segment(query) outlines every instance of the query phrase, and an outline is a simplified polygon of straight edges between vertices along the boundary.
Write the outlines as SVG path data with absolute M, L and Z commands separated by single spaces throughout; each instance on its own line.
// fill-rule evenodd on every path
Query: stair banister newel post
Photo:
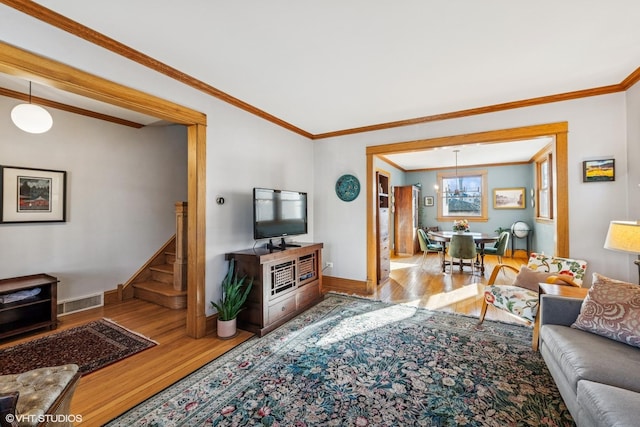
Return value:
M 173 281 L 174 279 L 173 286 L 175 290 L 186 290 L 187 278 L 187 202 L 176 202 L 175 206 L 176 218 L 176 241 L 174 270 Z

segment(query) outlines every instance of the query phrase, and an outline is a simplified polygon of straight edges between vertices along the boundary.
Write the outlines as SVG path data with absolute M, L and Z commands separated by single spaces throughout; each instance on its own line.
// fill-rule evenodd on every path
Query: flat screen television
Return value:
M 305 234 L 307 234 L 307 193 L 303 192 L 261 188 L 253 188 L 253 203 L 254 237 L 255 240 L 261 239 L 282 237 Z

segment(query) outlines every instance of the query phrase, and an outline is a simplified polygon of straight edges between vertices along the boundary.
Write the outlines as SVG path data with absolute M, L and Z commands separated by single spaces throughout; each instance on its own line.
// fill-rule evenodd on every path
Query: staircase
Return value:
M 134 297 L 140 299 L 173 309 L 181 309 L 186 308 L 187 300 L 187 294 L 186 289 L 174 289 L 174 263 L 176 258 L 175 249 L 170 247 L 175 245 L 175 235 L 171 240 L 168 248 L 161 253 L 157 264 L 149 266 L 147 273 L 142 276 L 136 281 L 132 283 Z
M 167 241 L 124 285 L 118 285 L 118 294 L 121 300 L 132 298 L 136 298 L 151 302 L 172 309 L 183 309 L 187 307 L 187 262 L 186 258 L 187 250 L 186 238 L 187 212 L 186 202 L 177 202 L 176 207 L 176 234 Z

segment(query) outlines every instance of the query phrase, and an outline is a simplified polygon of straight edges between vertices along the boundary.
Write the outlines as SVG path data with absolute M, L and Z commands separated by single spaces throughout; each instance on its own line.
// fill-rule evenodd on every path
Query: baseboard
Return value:
M 370 294 L 367 290 L 367 283 L 368 282 L 329 276 L 322 276 L 322 292 L 324 293 L 332 291 L 350 294 L 351 293 L 366 295 Z
M 217 313 L 215 314 L 210 316 L 206 316 L 205 327 L 205 335 L 209 335 L 211 334 L 215 335 L 217 332 L 217 320 L 218 316 Z

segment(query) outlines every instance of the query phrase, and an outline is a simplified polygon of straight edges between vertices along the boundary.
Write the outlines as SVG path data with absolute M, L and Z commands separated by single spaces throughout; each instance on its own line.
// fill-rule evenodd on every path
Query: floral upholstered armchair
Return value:
M 587 266 L 587 261 L 543 255 L 545 254 L 531 253 L 528 264 L 521 266 L 520 270 L 506 264 L 499 264 L 495 266 L 484 292 L 483 304 L 479 320 L 479 324 L 483 322 L 489 304 L 505 311 L 533 324 L 537 315 L 539 296 L 539 283 L 554 283 L 571 286 L 581 287 Z M 495 283 L 499 273 L 505 269 L 518 273 L 512 284 L 504 285 Z

